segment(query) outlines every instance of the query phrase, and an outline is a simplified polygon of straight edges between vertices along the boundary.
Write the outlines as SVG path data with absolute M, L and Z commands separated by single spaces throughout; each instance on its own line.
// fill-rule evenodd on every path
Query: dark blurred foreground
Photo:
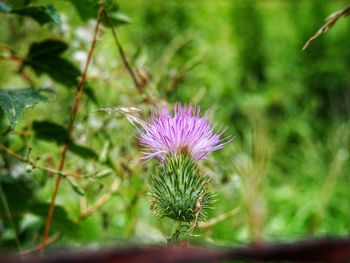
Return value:
M 0 262 L 17 263 L 17 262 L 34 263 L 38 262 L 45 263 L 57 263 L 55 262 L 78 263 L 83 262 L 98 263 L 127 262 L 132 263 L 141 262 L 145 263 L 150 262 L 162 262 L 166 263 L 187 262 L 215 262 L 223 260 L 237 260 L 258 261 L 267 262 L 271 261 L 304 262 L 350 262 L 350 238 L 338 239 L 328 238 L 326 239 L 321 239 L 295 242 L 293 243 L 257 245 L 243 248 L 220 248 L 190 247 L 185 247 L 173 245 L 169 246 L 165 246 L 117 248 L 101 251 L 69 252 L 64 253 L 57 251 L 56 252 L 41 258 L 33 257 L 24 258 L 7 256 L 0 256 Z

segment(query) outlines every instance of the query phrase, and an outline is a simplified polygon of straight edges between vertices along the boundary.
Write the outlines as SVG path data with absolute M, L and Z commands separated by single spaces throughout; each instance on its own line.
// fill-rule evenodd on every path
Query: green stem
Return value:
M 181 221 L 176 221 L 176 223 L 175 223 L 173 231 L 169 239 L 168 238 L 168 243 L 175 243 L 179 241 L 180 241 L 181 228 L 183 227 L 183 222 Z

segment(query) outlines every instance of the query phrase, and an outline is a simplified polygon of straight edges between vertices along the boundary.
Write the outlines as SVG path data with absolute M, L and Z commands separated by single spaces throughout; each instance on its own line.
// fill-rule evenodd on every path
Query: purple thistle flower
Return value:
M 217 132 L 212 131 L 216 128 L 212 126 L 213 115 L 206 112 L 202 118 L 200 115 L 200 110 L 199 106 L 188 106 L 177 103 L 174 107 L 173 114 L 169 112 L 168 106 L 162 107 L 157 111 L 153 109 L 151 122 L 142 126 L 144 130 L 138 129 L 140 134 L 139 139 L 140 143 L 144 148 L 142 152 L 145 156 L 140 159 L 148 159 L 155 158 L 159 160 L 164 161 L 168 155 L 175 155 L 181 153 L 186 153 L 190 155 L 192 159 L 196 161 L 206 158 L 209 153 L 222 148 L 231 138 L 220 139 L 220 137 L 226 129 L 221 129 Z

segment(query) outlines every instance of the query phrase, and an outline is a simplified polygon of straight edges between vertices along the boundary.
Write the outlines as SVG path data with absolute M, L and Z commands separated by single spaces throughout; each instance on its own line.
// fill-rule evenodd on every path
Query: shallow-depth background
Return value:
M 94 111 L 100 108 L 113 107 L 135 107 L 141 109 L 140 118 L 148 119 L 152 107 L 166 102 L 173 103 L 177 102 L 198 104 L 203 111 L 208 110 L 215 112 L 215 122 L 229 128 L 224 134 L 235 136 L 233 141 L 201 163 L 202 168 L 212 177 L 217 194 L 217 200 L 208 218 L 209 225 L 200 224 L 193 237 L 196 242 L 219 245 L 233 245 L 262 240 L 293 240 L 301 237 L 348 234 L 350 225 L 350 174 L 349 157 L 350 135 L 350 18 L 343 18 L 328 32 L 320 37 L 305 51 L 300 51 L 303 45 L 322 25 L 329 14 L 345 7 L 348 1 L 254 0 L 185 1 L 132 0 L 119 2 L 120 12 L 130 18 L 132 23 L 116 27 L 119 39 L 133 67 L 138 69 L 147 83 L 141 95 L 135 87 L 123 64 L 109 27 L 105 26 L 99 36 L 87 80 L 95 95 L 95 100 L 85 95 L 79 110 L 73 135 L 74 142 L 86 148 L 68 152 L 65 169 L 85 175 L 83 179 L 63 180 L 58 193 L 55 212 L 49 237 L 54 246 L 103 246 L 113 244 L 166 242 L 167 222 L 158 220 L 151 212 L 147 194 L 148 180 L 156 162 L 135 162 L 140 156 L 137 139 L 132 135 L 137 130 L 121 115 Z M 0 205 L 0 248 L 18 251 L 18 242 L 21 250 L 29 250 L 39 243 L 43 234 L 50 200 L 53 192 L 54 176 L 39 169 L 33 169 L 2 151 L 0 162 L 0 177 L 2 196 L 6 198 L 12 219 L 8 218 L 2 201 Z M 48 121 L 67 127 L 76 86 L 63 84 L 54 80 L 47 74 L 38 75 L 29 67 L 26 72 L 35 88 L 49 88 L 55 91 L 47 95 L 48 100 L 25 112 L 13 130 L 7 133 L 9 122 L 0 110 L 0 142 L 23 157 L 31 147 L 30 157 L 45 166 L 58 168 L 61 140 L 39 136 L 38 127 Z M 96 21 L 79 13 L 71 1 L 29 1 L 34 5 L 53 4 L 62 19 L 62 26 L 40 25 L 31 18 L 0 13 L 0 45 L 13 49 L 18 56 L 25 56 L 31 44 L 50 38 L 66 42 L 70 47 L 61 55 L 82 70 L 86 59 Z M 0 62 L 0 89 L 29 87 L 28 80 L 18 73 L 19 62 L 2 58 Z M 25 1 L 3 1 L 19 8 Z M 101 200 L 106 203 L 97 209 L 92 208 Z M 83 213 L 90 208 L 91 213 Z

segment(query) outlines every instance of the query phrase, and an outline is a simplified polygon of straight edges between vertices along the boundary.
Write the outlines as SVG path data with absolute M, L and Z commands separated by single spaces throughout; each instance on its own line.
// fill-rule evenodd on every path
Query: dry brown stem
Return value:
M 235 208 L 227 212 L 221 214 L 211 219 L 206 222 L 201 222 L 198 224 L 198 228 L 203 228 L 205 229 L 213 226 L 225 220 L 230 217 L 237 215 L 240 211 L 240 209 L 239 208 Z
M 27 256 L 34 252 L 35 252 L 43 248 L 43 244 L 41 244 L 33 248 L 28 250 L 22 251 L 18 254 L 21 256 Z M 57 233 L 56 233 L 49 237 L 48 238 L 46 242 L 45 247 L 55 242 L 59 239 L 60 235 Z
M 108 15 L 108 13 L 106 13 L 105 16 L 107 21 L 110 26 L 113 36 L 119 52 L 121 56 L 123 63 L 127 71 L 131 77 L 139 93 L 143 93 L 144 87 L 138 79 L 138 78 L 135 72 L 128 61 L 126 54 L 119 40 L 116 30 L 113 25 Z
M 342 10 L 332 13 L 331 15 L 326 18 L 326 24 L 323 25 L 316 33 L 316 34 L 311 37 L 305 44 L 302 49 L 303 50 L 304 50 L 317 38 L 322 34 L 326 32 L 333 27 L 336 22 L 342 17 L 344 17 L 350 15 L 350 5 L 348 6 Z

